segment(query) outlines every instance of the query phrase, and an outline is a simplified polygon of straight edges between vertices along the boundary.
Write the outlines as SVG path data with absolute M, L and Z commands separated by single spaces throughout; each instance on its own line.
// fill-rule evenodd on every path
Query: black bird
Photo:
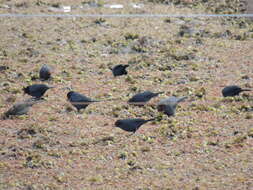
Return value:
M 116 76 L 126 75 L 127 73 L 126 68 L 130 66 L 128 65 L 124 65 L 120 64 L 115 66 L 111 69 L 113 74 L 116 78 Z
M 150 121 L 156 120 L 153 118 L 154 119 L 143 120 L 145 119 L 133 118 L 130 119 L 126 119 L 118 120 L 115 122 L 115 126 L 122 129 L 123 130 L 130 132 L 131 132 L 135 133 L 142 125 Z
M 182 97 L 178 98 L 174 96 L 171 96 L 171 97 L 161 100 L 158 104 L 157 108 L 159 112 L 163 112 L 164 113 L 168 116 L 174 116 L 175 114 L 176 108 L 178 103 L 181 102 L 187 98 L 188 97 Z
M 29 99 L 27 100 L 26 101 L 14 104 L 9 110 L 4 113 L 4 119 L 7 118 L 12 115 L 22 115 L 27 114 L 30 108 L 31 107 L 36 103 L 38 103 L 42 101 L 38 101 L 31 99 Z
M 94 102 L 100 102 L 96 100 L 93 100 L 77 92 L 71 91 L 69 93 L 68 91 L 67 97 L 68 99 L 71 103 L 78 111 L 78 112 L 82 109 L 84 109 L 90 104 Z
M 7 66 L 0 66 L 0 71 L 3 71 L 9 69 L 9 67 Z
M 25 93 L 32 96 L 36 98 L 41 98 L 45 93 L 48 89 L 53 88 L 55 87 L 50 87 L 44 84 L 34 84 L 23 88 L 24 93 Z
M 226 86 L 224 89 L 223 87 L 222 94 L 224 97 L 232 96 L 236 96 L 240 94 L 241 92 L 246 91 L 251 91 L 251 89 L 242 89 L 241 87 L 234 85 L 230 85 L 232 86 Z
M 43 65 L 40 70 L 39 72 L 39 76 L 41 80 L 47 80 L 51 78 L 51 68 L 47 65 Z
M 164 92 L 162 92 L 154 93 L 150 91 L 143 91 L 145 92 L 139 93 L 135 95 L 131 98 L 128 101 L 129 104 L 138 105 L 143 105 L 147 103 L 150 99 L 157 96 L 162 93 Z

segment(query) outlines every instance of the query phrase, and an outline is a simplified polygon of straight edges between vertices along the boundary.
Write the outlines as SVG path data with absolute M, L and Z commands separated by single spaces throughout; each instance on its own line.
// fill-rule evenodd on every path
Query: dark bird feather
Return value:
M 134 133 L 144 124 L 150 121 L 156 120 L 154 118 L 146 120 L 137 118 L 129 118 L 131 119 L 126 119 L 118 120 L 115 122 L 115 126 L 122 129 L 122 130 L 130 132 L 134 132 Z
M 27 114 L 30 108 L 35 104 L 41 102 L 41 100 L 39 101 L 35 99 L 28 99 L 28 100 L 14 104 L 9 110 L 4 113 L 3 118 L 5 119 L 10 117 L 11 116 L 23 115 Z
M 91 98 L 87 97 L 86 96 L 79 93 L 78 92 L 70 91 L 69 93 L 68 91 L 67 97 L 68 101 L 78 110 L 78 113 L 81 109 L 85 109 L 89 104 L 96 102 L 100 102 L 96 100 L 92 100 Z
M 240 94 L 241 92 L 246 91 L 251 91 L 251 89 L 242 89 L 241 87 L 234 85 L 230 85 L 232 86 L 226 86 L 226 87 L 222 89 L 222 95 L 225 97 L 232 96 L 236 96 Z
M 159 112 L 163 112 L 164 113 L 168 116 L 174 116 L 175 114 L 176 108 L 178 104 L 179 103 L 186 99 L 188 97 L 182 97 L 178 98 L 174 96 L 167 98 L 160 101 L 158 104 L 157 108 Z
M 116 76 L 127 75 L 128 72 L 127 72 L 126 68 L 130 66 L 128 65 L 124 65 L 120 64 L 115 66 L 111 69 L 113 74 L 116 78 Z
M 38 99 L 42 97 L 48 89 L 53 88 L 55 87 L 50 87 L 44 84 L 34 84 L 23 88 L 24 93 L 25 93 L 33 97 L 38 98 Z
M 145 91 L 141 93 L 139 93 L 135 95 L 131 98 L 128 101 L 129 104 L 138 105 L 142 105 L 146 104 L 149 100 L 159 95 L 160 94 L 164 92 L 162 92 L 154 93 L 150 91 Z
M 47 80 L 51 78 L 51 68 L 47 65 L 43 65 L 40 70 L 39 73 L 40 79 L 43 80 Z

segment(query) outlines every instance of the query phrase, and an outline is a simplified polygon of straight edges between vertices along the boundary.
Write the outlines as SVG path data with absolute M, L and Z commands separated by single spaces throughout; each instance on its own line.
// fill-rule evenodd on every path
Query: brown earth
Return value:
M 37 79 L 40 66 L 46 63 L 54 68 L 53 79 L 45 83 L 57 87 L 48 91 L 45 96 L 46 102 L 34 105 L 28 115 L 0 121 L 0 189 L 76 189 L 134 189 L 138 190 L 161 189 L 189 189 L 193 190 L 216 189 L 250 190 L 253 186 L 253 111 L 253 92 L 246 92 L 235 98 L 221 98 L 221 89 L 226 85 L 235 84 L 247 88 L 253 88 L 253 50 L 253 24 L 243 18 L 109 18 L 37 18 L 0 18 L 0 65 L 5 65 L 10 68 L 0 72 L 0 113 L 4 112 L 15 102 L 21 101 L 29 97 L 22 93 L 22 86 L 42 82 Z M 71 14 L 88 13 L 205 13 L 212 6 L 212 11 L 220 13 L 237 13 L 241 10 L 236 1 L 230 1 L 232 5 L 217 1 L 177 3 L 139 1 L 145 8 L 135 9 L 127 1 L 113 1 L 109 3 L 124 4 L 124 9 L 111 9 L 103 7 L 105 2 L 99 1 L 98 7 L 91 7 L 79 1 L 63 1 L 59 4 L 55 1 L 1 1 L 0 3 L 0 13 L 46 13 L 53 14 L 62 5 L 73 5 Z M 67 86 L 94 99 L 109 99 L 114 98 L 118 100 L 92 104 L 79 115 L 66 100 Z M 113 126 L 117 119 L 133 117 L 149 118 L 157 116 L 158 120 L 143 127 L 133 136 Z M 160 99 L 172 95 L 190 97 L 178 107 L 176 116 L 169 118 L 157 112 L 154 106 Z M 136 93 L 143 90 L 164 91 L 166 93 L 154 99 L 144 107 L 134 107 L 126 104 L 127 100 Z M 109 67 L 121 63 L 129 63 L 128 75 L 114 78 Z
M 247 2 L 247 13 L 252 14 L 253 14 L 253 0 L 249 0 L 245 1 Z

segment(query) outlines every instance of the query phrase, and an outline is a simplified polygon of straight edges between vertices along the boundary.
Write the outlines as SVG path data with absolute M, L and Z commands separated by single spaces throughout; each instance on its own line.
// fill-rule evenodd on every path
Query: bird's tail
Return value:
M 178 103 L 183 101 L 188 98 L 186 97 L 188 96 L 186 96 L 179 98 L 177 101 Z
M 241 89 L 241 91 L 252 91 L 253 89 Z
M 89 102 L 102 102 L 102 100 L 92 100 Z
M 163 94 L 165 92 L 163 91 L 161 92 L 159 92 L 155 93 L 155 97 L 156 96 L 160 94 Z
M 156 118 L 153 118 L 146 120 L 146 122 L 152 121 L 156 120 Z

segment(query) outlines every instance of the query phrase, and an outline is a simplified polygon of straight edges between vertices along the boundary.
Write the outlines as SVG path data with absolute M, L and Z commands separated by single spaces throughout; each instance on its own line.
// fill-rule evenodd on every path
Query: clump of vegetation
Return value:
M 139 35 L 137 34 L 130 33 L 126 33 L 124 36 L 126 40 L 134 40 L 139 38 Z
M 99 144 L 105 146 L 112 144 L 115 142 L 115 138 L 112 136 L 107 136 L 100 139 L 96 140 L 95 141 L 93 144 Z
M 204 87 L 200 87 L 202 88 L 196 90 L 195 92 L 195 96 L 199 97 L 200 98 L 204 97 L 206 94 L 206 89 Z
M 27 155 L 26 160 L 24 164 L 25 167 L 34 168 L 38 168 L 43 166 L 43 162 L 42 157 L 38 154 L 32 154 L 28 156 Z
M 34 137 L 37 133 L 36 128 L 32 126 L 31 127 L 25 128 L 20 129 L 17 133 L 18 137 L 22 139 Z
M 249 137 L 253 137 L 253 128 L 252 128 L 247 132 L 249 133 L 247 133 Z
M 94 23 L 97 24 L 101 24 L 106 22 L 107 21 L 103 18 L 99 18 L 95 20 Z
M 247 88 L 252 88 L 251 39 L 253 34 L 252 23 L 243 18 L 144 18 L 96 18 L 92 19 L 83 17 L 67 18 L 61 17 L 53 18 L 16 19 L 10 18 L 2 19 L 0 23 L 0 82 L 0 112 L 3 113 L 15 103 L 30 98 L 22 93 L 22 87 L 36 83 L 41 83 L 56 87 L 47 93 L 43 103 L 35 105 L 26 116 L 15 117 L 0 121 L 0 171 L 5 174 L 1 178 L 0 189 L 83 189 L 91 186 L 100 189 L 120 189 L 123 183 L 125 189 L 232 189 L 249 189 L 251 179 L 246 168 L 250 168 L 252 132 L 252 92 L 245 92 L 235 97 L 222 97 L 221 91 L 224 85 L 235 84 Z M 123 2 L 123 9 L 112 9 L 108 7 L 114 3 L 99 0 L 61 1 L 37 0 L 26 5 L 21 2 L 3 0 L 0 6 L 1 12 L 46 13 L 52 11 L 63 11 L 63 6 L 71 6 L 71 14 L 117 13 L 119 14 L 144 13 L 146 8 L 152 7 L 154 13 L 185 13 L 189 14 L 202 13 L 243 13 L 240 1 L 216 0 L 147 0 L 130 4 Z M 94 104 L 82 112 L 77 112 L 67 100 L 66 94 L 71 90 L 76 91 L 101 101 Z M 133 134 L 114 128 L 116 120 L 126 118 L 156 118 L 151 122 Z M 157 111 L 157 103 L 162 99 L 173 95 L 178 97 L 187 96 L 185 102 L 178 106 L 176 115 L 170 117 Z M 135 94 L 147 90 L 158 92 L 165 91 L 144 106 L 134 106 L 127 103 L 128 99 Z M 44 64 L 53 65 L 53 80 L 43 81 L 38 80 L 38 69 Z M 118 64 L 129 64 L 127 76 L 113 77 L 110 68 Z M 237 172 L 233 181 L 226 173 L 226 167 Z M 219 170 L 219 175 L 214 175 L 208 168 Z M 199 171 L 205 170 L 205 176 L 201 176 Z M 135 8 L 141 3 L 145 5 L 140 8 Z M 212 183 L 201 183 L 211 179 Z M 192 175 L 185 175 L 189 170 Z M 200 164 L 196 164 L 198 160 L 202 160 Z
M 210 106 L 203 104 L 198 104 L 192 103 L 190 106 L 192 110 L 201 111 L 208 112 L 209 111 L 213 111 L 213 110 Z

